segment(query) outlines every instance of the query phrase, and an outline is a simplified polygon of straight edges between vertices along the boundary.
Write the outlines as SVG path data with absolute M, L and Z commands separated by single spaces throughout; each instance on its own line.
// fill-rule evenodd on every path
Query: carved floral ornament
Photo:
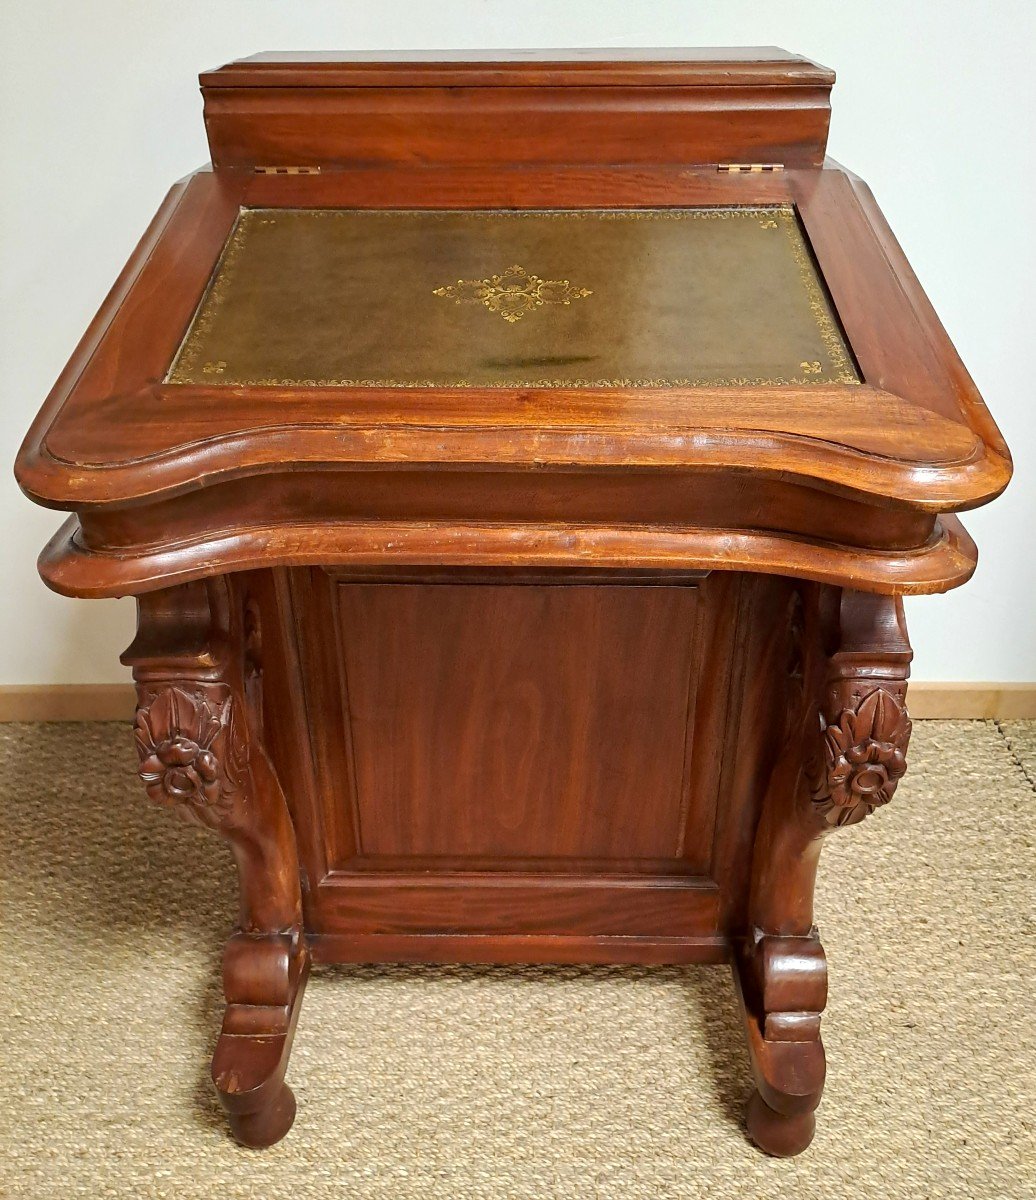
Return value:
M 173 807 L 203 824 L 211 825 L 227 814 L 240 787 L 244 758 L 244 748 L 235 731 L 231 697 L 217 700 L 200 691 L 190 692 L 178 687 L 166 687 L 137 709 L 134 732 L 140 763 L 139 773 L 150 798 L 157 803 Z
M 906 752 L 911 730 L 911 723 L 903 704 L 890 692 L 878 687 L 853 706 L 844 708 L 833 722 L 827 723 L 821 715 L 822 751 L 811 773 L 812 798 L 818 809 L 834 824 L 839 826 L 857 823 L 890 800 L 906 770 Z

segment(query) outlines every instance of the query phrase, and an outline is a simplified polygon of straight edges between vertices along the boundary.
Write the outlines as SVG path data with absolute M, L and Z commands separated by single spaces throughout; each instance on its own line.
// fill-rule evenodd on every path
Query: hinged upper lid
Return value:
M 775 163 L 802 167 L 822 164 L 827 139 L 833 71 L 777 48 L 704 49 L 264 54 L 231 63 L 200 75 L 212 160 L 217 167 L 318 166 L 327 169 L 383 163 L 444 167 L 452 165 L 675 162 L 684 164 Z

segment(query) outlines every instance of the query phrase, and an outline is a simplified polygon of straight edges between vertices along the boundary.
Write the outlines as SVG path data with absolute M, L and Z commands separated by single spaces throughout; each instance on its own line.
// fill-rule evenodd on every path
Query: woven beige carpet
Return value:
M 128 731 L 115 725 L 2 726 L 3 922 L 0 982 L 0 1194 L 5 1197 L 252 1198 L 360 1197 L 514 1200 L 665 1197 L 926 1200 L 936 1197 L 1024 1198 L 1036 1190 L 1033 831 L 1036 723 L 929 722 L 915 730 L 911 771 L 892 806 L 828 842 L 818 906 L 832 971 L 832 997 L 824 1023 L 830 1074 L 814 1146 L 796 1161 L 767 1160 L 743 1141 L 739 1110 L 751 1083 L 726 969 L 484 969 L 344 968 L 317 970 L 307 990 L 290 1070 L 300 1112 L 289 1138 L 267 1152 L 249 1152 L 230 1143 L 207 1081 L 207 1061 L 219 1021 L 218 961 L 234 909 L 229 857 L 219 841 L 149 807 L 134 779 Z

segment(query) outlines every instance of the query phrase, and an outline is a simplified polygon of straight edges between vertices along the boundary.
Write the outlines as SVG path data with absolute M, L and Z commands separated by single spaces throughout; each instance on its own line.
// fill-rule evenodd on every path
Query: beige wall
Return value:
M 1005 497 L 967 521 L 983 552 L 978 574 L 969 586 L 949 596 L 912 601 L 908 611 L 917 653 L 915 677 L 925 680 L 1036 680 L 1036 568 L 1031 524 L 1036 514 L 1036 389 L 1032 360 L 1036 228 L 1031 184 L 1036 108 L 1032 54 L 1036 39 L 1034 0 L 927 0 L 716 2 L 661 0 L 363 0 L 203 0 L 1 0 L 0 5 L 0 130 L 4 179 L 0 194 L 0 460 L 10 464 L 25 429 L 171 182 L 207 158 L 196 85 L 199 70 L 260 49 L 778 44 L 808 54 L 838 71 L 830 153 L 867 178 L 1015 452 L 1019 475 Z M 48 594 L 35 576 L 34 559 L 59 517 L 32 506 L 20 495 L 7 467 L 0 475 L 0 524 L 4 543 L 0 684 L 108 682 L 125 678 L 116 660 L 133 629 L 131 602 L 71 602 Z

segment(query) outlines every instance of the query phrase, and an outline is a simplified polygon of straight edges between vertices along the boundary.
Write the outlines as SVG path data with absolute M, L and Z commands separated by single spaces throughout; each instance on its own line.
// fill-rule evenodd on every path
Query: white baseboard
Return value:
M 135 709 L 134 688 L 128 684 L 98 685 L 0 685 L 0 722 L 88 721 L 131 720 Z M 1036 719 L 1036 683 L 929 683 L 917 681 L 909 685 L 909 705 L 911 716 L 917 719 Z
M 916 719 L 995 719 L 1012 720 L 1036 718 L 1036 683 L 973 683 L 969 682 L 931 683 L 916 681 L 908 686 L 908 706 L 912 717 Z

